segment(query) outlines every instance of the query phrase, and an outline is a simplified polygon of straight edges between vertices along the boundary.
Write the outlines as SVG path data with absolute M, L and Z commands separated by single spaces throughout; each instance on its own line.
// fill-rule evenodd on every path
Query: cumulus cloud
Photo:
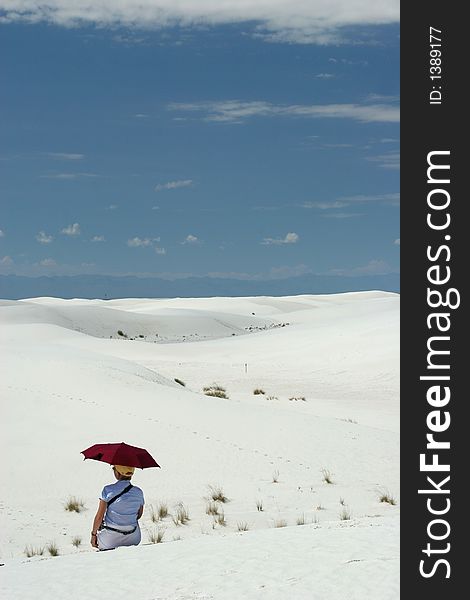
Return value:
M 183 244 L 196 244 L 200 243 L 200 241 L 198 237 L 191 234 L 189 234 L 182 243 Z
M 289 0 L 206 0 L 202 1 L 186 0 L 122 0 L 101 0 L 94 2 L 87 0 L 7 0 L 2 2 L 3 10 L 0 14 L 0 22 L 6 23 L 22 21 L 30 23 L 45 22 L 67 27 L 93 24 L 102 27 L 123 26 L 130 29 L 147 29 L 180 26 L 185 27 L 205 25 L 211 26 L 243 22 L 244 30 L 251 30 L 252 34 L 269 42 L 338 44 L 349 37 L 345 31 L 349 27 L 391 24 L 399 22 L 399 0 L 322 0 L 293 2 Z M 359 38 L 359 33 L 355 30 L 355 43 Z
M 48 244 L 52 242 L 53 240 L 53 236 L 51 235 L 46 234 L 45 232 L 41 230 L 36 236 L 36 240 L 40 243 L 44 244 Z
M 43 267 L 52 267 L 57 266 L 57 262 L 53 259 L 51 258 L 47 258 L 40 261 L 39 265 Z
M 102 235 L 96 235 L 91 238 L 92 243 L 93 242 L 105 242 L 105 237 Z
M 127 240 L 127 245 L 130 247 L 147 247 L 152 245 L 153 244 L 153 240 L 149 238 L 143 238 L 135 237 Z
M 300 238 L 298 234 L 294 232 L 289 232 L 291 233 L 287 233 L 285 237 L 281 239 L 268 238 L 264 238 L 262 242 L 259 242 L 263 245 L 275 245 L 294 244 L 298 242 Z
M 79 236 L 81 232 L 79 223 L 74 223 L 62 229 L 61 232 L 62 234 L 73 237 L 75 236 Z
M 192 182 L 191 178 L 187 180 L 182 180 L 172 181 L 161 184 L 157 184 L 154 189 L 158 192 L 164 190 L 168 190 L 187 187 L 191 186 L 193 182 Z
M 399 109 L 397 105 L 389 103 L 339 104 L 313 105 L 278 105 L 263 101 L 254 101 L 229 100 L 225 101 L 211 101 L 192 103 L 170 103 L 167 108 L 174 111 L 198 113 L 204 121 L 227 123 L 239 123 L 249 118 L 256 117 L 287 117 L 351 119 L 361 122 L 399 122 Z
M 165 255 L 166 253 L 166 249 L 162 247 L 157 247 L 156 245 L 155 250 L 156 254 L 161 255 Z

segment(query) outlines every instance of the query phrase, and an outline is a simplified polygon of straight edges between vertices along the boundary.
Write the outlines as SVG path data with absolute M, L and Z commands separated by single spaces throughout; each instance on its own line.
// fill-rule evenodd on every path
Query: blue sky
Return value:
M 118 15 L 111 0 L 103 0 L 93 13 L 82 0 L 37 1 L 0 0 L 1 101 L 0 188 L 3 209 L 0 218 L 0 272 L 34 276 L 88 273 L 159 275 L 170 277 L 215 274 L 240 278 L 268 279 L 306 273 L 369 274 L 399 272 L 399 29 L 396 2 L 338 1 L 334 18 L 325 2 L 287 3 L 283 0 L 260 2 L 220 3 L 183 0 L 177 15 L 167 0 L 144 0 L 138 13 L 135 0 L 123 1 Z

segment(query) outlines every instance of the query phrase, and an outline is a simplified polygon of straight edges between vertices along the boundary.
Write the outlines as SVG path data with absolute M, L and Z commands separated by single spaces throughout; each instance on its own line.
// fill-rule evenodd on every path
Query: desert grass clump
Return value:
M 255 388 L 253 392 L 254 395 L 265 395 L 265 391 L 264 390 L 260 388 Z
M 65 509 L 66 511 L 79 513 L 83 511 L 85 507 L 84 501 L 74 496 L 72 496 L 66 501 L 65 505 Z
M 345 521 L 347 520 L 351 520 L 351 514 L 350 510 L 346 507 L 343 507 L 342 511 L 340 513 L 340 520 Z
M 153 523 L 157 523 L 165 518 L 169 515 L 168 506 L 166 503 L 162 502 L 158 504 L 156 510 L 152 504 L 149 508 L 150 514 L 150 518 Z
M 246 531 L 249 529 L 248 524 L 247 522 L 243 521 L 237 523 L 237 527 L 238 531 Z
M 345 506 L 345 502 L 344 498 L 340 497 L 339 502 L 342 506 Z
M 214 515 L 214 516 L 219 514 L 219 505 L 215 502 L 208 502 L 206 506 L 206 514 L 210 515 Z
M 306 400 L 304 396 L 294 396 L 289 398 L 289 401 L 303 401 L 305 402 Z
M 34 556 L 42 556 L 44 553 L 45 548 L 43 547 L 39 547 L 35 548 L 31 546 L 26 546 L 24 553 L 28 558 L 30 558 Z
M 210 494 L 210 498 L 215 502 L 227 503 L 229 500 L 225 495 L 222 488 L 219 486 L 209 486 Z
M 382 503 L 387 503 L 391 505 L 396 505 L 397 503 L 396 499 L 394 497 L 391 493 L 386 490 L 385 490 L 380 493 L 379 500 Z
M 256 507 L 258 512 L 262 512 L 264 510 L 263 505 L 263 501 L 261 500 L 257 500 L 256 503 Z
M 333 484 L 333 481 L 331 473 L 328 469 L 323 468 L 321 471 L 323 477 L 323 481 L 328 484 Z
M 227 523 L 224 512 L 222 511 L 215 515 L 214 518 L 214 522 L 220 526 L 224 527 L 227 526 Z
M 267 396 L 266 399 L 270 401 L 278 400 L 279 399 L 275 396 L 271 395 L 269 396 Z
M 275 470 L 272 475 L 272 483 L 278 483 L 279 481 L 279 471 L 277 470 Z
M 184 387 L 186 386 L 185 382 L 184 382 L 178 378 L 174 378 L 174 381 L 180 385 Z
M 162 543 L 165 534 L 165 530 L 161 528 L 152 528 L 154 529 L 148 531 L 148 538 L 151 543 L 154 544 Z
M 82 542 L 82 538 L 80 536 L 76 536 L 72 538 L 72 545 L 76 548 L 78 549 Z
M 217 384 L 212 384 L 211 386 L 207 386 L 203 388 L 203 391 L 205 395 L 228 399 L 227 392 L 226 394 L 226 389 L 221 386 Z
M 49 553 L 49 555 L 54 557 L 59 555 L 59 550 L 57 545 L 55 542 L 51 542 L 47 544 L 46 548 Z
M 301 525 L 305 525 L 306 521 L 305 519 L 305 515 L 303 514 L 298 517 L 297 517 L 296 521 L 296 525 L 300 526 Z
M 176 511 L 172 518 L 173 522 L 176 526 L 185 525 L 190 519 L 188 510 L 184 507 L 183 503 L 178 503 L 176 507 Z
M 274 527 L 276 528 L 280 528 L 288 526 L 287 525 L 287 521 L 284 519 L 277 519 L 274 523 Z

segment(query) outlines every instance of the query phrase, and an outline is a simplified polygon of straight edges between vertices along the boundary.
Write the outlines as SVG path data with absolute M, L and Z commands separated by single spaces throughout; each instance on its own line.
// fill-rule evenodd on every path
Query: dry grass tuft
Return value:
M 272 482 L 274 483 L 278 483 L 279 481 L 279 471 L 277 470 L 275 470 L 272 475 Z
M 256 503 L 256 507 L 258 512 L 262 512 L 264 510 L 263 507 L 263 501 L 261 500 L 257 500 Z
M 227 503 L 229 500 L 225 495 L 222 488 L 219 486 L 209 486 L 210 494 L 210 498 L 215 502 Z
M 260 388 L 255 388 L 253 392 L 254 395 L 265 395 L 265 391 L 264 390 Z
M 173 522 L 176 526 L 184 525 L 190 520 L 188 510 L 184 507 L 183 503 L 178 503 L 176 507 L 176 509 L 175 513 L 172 518 Z
M 246 531 L 249 529 L 248 524 L 247 522 L 243 521 L 237 523 L 237 527 L 238 531 Z
M 49 553 L 49 555 L 54 557 L 59 555 L 59 551 L 58 547 L 55 542 L 49 542 L 51 543 L 47 544 L 46 548 Z
M 323 481 L 328 484 L 333 484 L 333 481 L 331 473 L 328 469 L 323 468 L 321 471 L 323 477 Z
M 162 543 L 164 535 L 165 535 L 165 530 L 160 528 L 152 528 L 154 529 L 148 531 L 148 537 L 149 541 L 153 544 Z
M 82 542 L 82 538 L 80 536 L 76 536 L 72 538 L 72 545 L 76 548 L 78 549 Z
M 211 515 L 218 515 L 219 513 L 219 505 L 215 502 L 208 502 L 206 506 L 206 514 Z
M 207 386 L 203 388 L 203 391 L 205 395 L 211 396 L 228 399 L 227 392 L 226 394 L 226 389 L 221 386 L 217 384 L 212 384 L 211 386 Z
M 65 509 L 66 511 L 79 513 L 83 511 L 85 507 L 84 501 L 74 496 L 72 496 L 66 501 L 65 505 Z
M 347 507 L 343 507 L 342 511 L 340 513 L 340 520 L 346 521 L 344 520 L 350 520 L 352 516 L 350 511 Z
M 386 490 L 385 490 L 380 493 L 379 500 L 382 503 L 387 503 L 391 505 L 395 505 L 398 503 L 397 502 L 395 498 L 391 493 Z
M 39 547 L 35 548 L 31 546 L 26 546 L 24 553 L 28 558 L 30 558 L 34 556 L 42 556 L 44 553 L 45 548 L 43 547 Z
M 284 519 L 279 519 L 274 522 L 274 526 L 275 528 L 279 528 L 286 527 L 287 525 L 287 521 Z

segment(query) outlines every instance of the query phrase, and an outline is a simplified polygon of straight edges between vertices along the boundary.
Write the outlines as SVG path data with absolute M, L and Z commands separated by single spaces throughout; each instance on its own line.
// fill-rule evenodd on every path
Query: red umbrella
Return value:
M 123 442 L 119 443 L 96 444 L 81 452 L 86 459 L 91 459 L 96 460 L 114 465 L 121 465 L 135 467 L 142 469 L 152 467 L 160 467 L 147 450 L 126 444 Z

